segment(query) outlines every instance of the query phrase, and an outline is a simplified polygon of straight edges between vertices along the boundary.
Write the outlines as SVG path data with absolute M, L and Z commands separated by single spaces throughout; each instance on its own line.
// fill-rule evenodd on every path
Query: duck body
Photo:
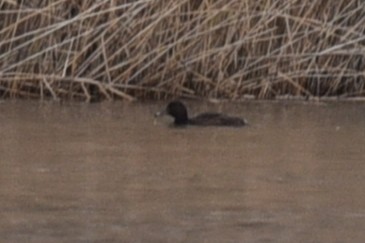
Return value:
M 203 126 L 231 126 L 238 127 L 243 126 L 248 124 L 245 120 L 238 117 L 229 116 L 224 114 L 218 113 L 203 113 L 191 118 L 188 117 L 188 113 L 186 107 L 182 102 L 178 101 L 173 101 L 168 104 L 165 110 L 156 114 L 156 116 L 161 116 L 159 115 L 166 114 L 172 116 L 174 119 L 174 124 L 178 126 L 190 125 Z
M 201 114 L 196 116 L 192 118 L 190 118 L 188 124 L 194 125 L 211 126 L 243 126 L 247 124 L 246 121 L 238 117 L 234 117 L 218 113 L 203 113 Z

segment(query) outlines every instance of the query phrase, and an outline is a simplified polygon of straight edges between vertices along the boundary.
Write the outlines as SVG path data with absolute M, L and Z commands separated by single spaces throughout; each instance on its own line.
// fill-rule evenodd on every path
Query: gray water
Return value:
M 155 119 L 152 114 L 162 108 L 163 103 L 138 103 L 64 104 L 21 101 L 8 101 L 0 103 L 0 230 L 1 242 L 218 242 L 365 242 L 365 103 L 344 103 L 250 102 L 235 104 L 228 103 L 217 105 L 193 102 L 187 102 L 193 114 L 206 111 L 220 111 L 244 117 L 249 120 L 250 126 L 242 128 L 192 127 L 177 129 L 170 126 L 171 118 Z

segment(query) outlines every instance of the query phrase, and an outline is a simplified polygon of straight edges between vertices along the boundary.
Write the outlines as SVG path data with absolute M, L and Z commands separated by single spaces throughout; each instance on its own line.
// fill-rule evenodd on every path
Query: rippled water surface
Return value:
M 249 120 L 250 126 L 242 128 L 192 127 L 176 129 L 170 126 L 171 118 L 154 119 L 153 113 L 162 107 L 164 103 L 138 103 L 64 104 L 21 101 L 8 101 L 0 103 L 0 211 L 0 233 L 2 242 L 211 242 L 365 242 L 365 103 L 329 103 L 263 102 L 224 104 L 216 105 L 204 103 L 188 102 L 192 114 L 204 111 L 220 111 L 244 117 Z

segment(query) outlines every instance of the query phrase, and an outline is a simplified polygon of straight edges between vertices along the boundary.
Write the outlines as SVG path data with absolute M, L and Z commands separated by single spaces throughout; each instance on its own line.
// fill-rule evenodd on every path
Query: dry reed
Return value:
M 248 94 L 256 98 L 273 98 L 284 95 L 311 97 L 321 97 L 340 96 L 345 97 L 364 96 L 365 56 L 365 1 L 359 0 L 185 0 L 97 0 L 2 0 L 0 4 L 0 97 L 20 97 L 87 100 L 120 98 L 129 100 L 145 98 L 162 98 L 174 96 L 214 98 L 237 100 Z

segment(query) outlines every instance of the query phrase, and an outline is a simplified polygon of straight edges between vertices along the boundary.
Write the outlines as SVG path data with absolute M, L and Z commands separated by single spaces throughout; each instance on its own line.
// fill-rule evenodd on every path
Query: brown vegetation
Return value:
M 5 0 L 0 2 L 0 97 L 22 97 L 89 100 L 103 98 L 109 99 L 120 98 L 129 100 L 144 98 L 163 98 L 172 96 L 218 98 L 236 100 L 248 95 L 258 98 L 273 98 L 284 95 L 315 97 L 341 96 L 346 97 L 365 96 L 365 2 L 357 0 L 219 0 L 61 0 Z

